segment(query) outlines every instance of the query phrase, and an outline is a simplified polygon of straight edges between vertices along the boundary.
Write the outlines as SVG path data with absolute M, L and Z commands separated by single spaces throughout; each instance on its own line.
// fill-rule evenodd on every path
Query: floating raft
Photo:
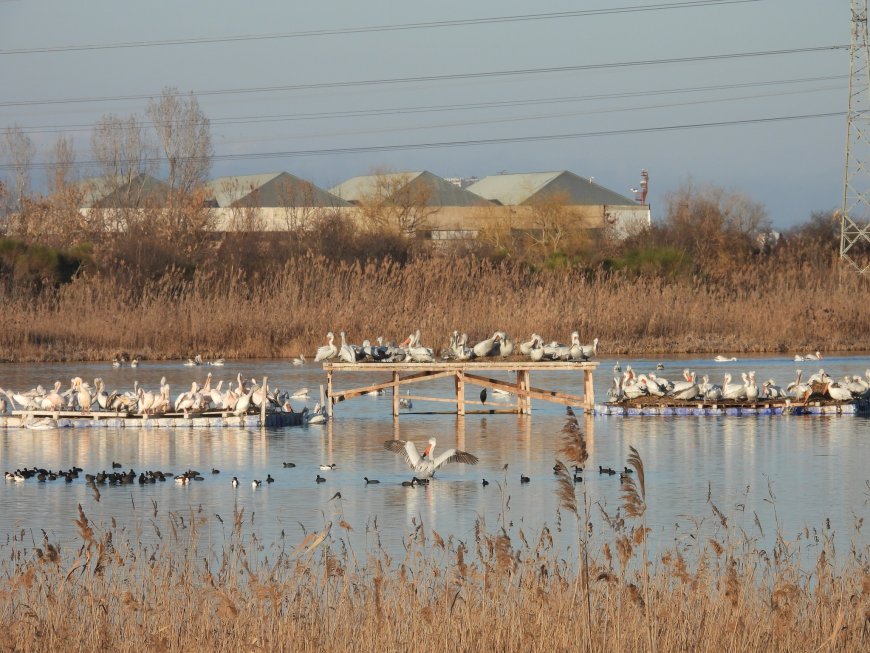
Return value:
M 745 402 L 711 403 L 684 401 L 661 402 L 660 400 L 653 402 L 648 400 L 644 402 L 631 401 L 618 403 L 595 404 L 592 414 L 599 415 L 632 416 L 723 416 L 798 415 L 863 415 L 870 414 L 870 400 L 858 400 L 849 402 L 823 401 L 811 401 L 807 402 L 787 400 L 766 401 L 751 403 Z
M 237 416 L 230 413 L 217 411 L 185 415 L 181 413 L 172 413 L 150 416 L 109 412 L 94 412 L 86 414 L 76 411 L 28 411 L 18 410 L 9 415 L 0 415 L 0 428 L 134 428 L 213 428 L 236 427 L 249 428 L 298 426 L 303 424 L 302 413 L 267 412 L 263 417 L 260 413 Z

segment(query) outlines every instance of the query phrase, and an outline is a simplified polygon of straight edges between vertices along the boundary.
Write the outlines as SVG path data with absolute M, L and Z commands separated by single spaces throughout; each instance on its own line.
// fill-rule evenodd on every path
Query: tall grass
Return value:
M 249 651 L 337 651 L 380 652 L 386 650 L 545 651 L 865 651 L 870 643 L 870 574 L 867 545 L 859 540 L 838 560 L 834 554 L 834 533 L 822 527 L 815 565 L 801 567 L 803 537 L 789 541 L 780 534 L 772 550 L 762 550 L 753 536 L 728 526 L 726 518 L 711 504 L 722 525 L 715 535 L 669 549 L 647 563 L 637 552 L 647 532 L 629 516 L 604 515 L 593 535 L 586 515 L 575 512 L 579 544 L 589 555 L 579 566 L 567 561 L 550 528 L 528 535 L 512 523 L 491 533 L 481 520 L 468 541 L 435 532 L 419 522 L 406 536 L 404 552 L 397 556 L 379 547 L 376 529 L 369 533 L 367 550 L 353 549 L 350 531 L 375 528 L 362 517 L 340 515 L 299 539 L 265 544 L 257 537 L 255 519 L 240 510 L 221 523 L 229 531 L 223 548 L 211 551 L 199 539 L 209 514 L 159 513 L 157 505 L 139 529 L 101 528 L 79 507 L 77 542 L 62 546 L 23 530 L 2 544 L 0 570 L 0 650 Z M 141 544 L 142 527 L 155 530 L 156 544 Z M 570 523 L 557 514 L 554 528 L 571 529 Z
M 105 360 L 122 350 L 145 358 L 178 358 L 198 354 L 236 358 L 279 357 L 313 352 L 328 330 L 345 330 L 353 343 L 381 335 L 398 341 L 420 327 L 424 344 L 441 349 L 453 329 L 467 332 L 473 341 L 502 328 L 516 339 L 525 339 L 535 330 L 548 339 L 566 340 L 575 328 L 587 342 L 598 336 L 601 352 L 615 354 L 782 351 L 867 349 L 870 319 L 860 298 L 868 292 L 859 278 L 796 265 L 777 268 L 775 276 L 747 268 L 736 269 L 727 280 L 716 283 L 614 272 L 541 271 L 471 259 L 432 257 L 407 262 L 345 263 L 310 256 L 290 260 L 283 269 L 256 275 L 236 270 L 196 273 L 188 280 L 180 273 L 168 273 L 159 280 L 139 281 L 119 273 L 115 277 L 81 278 L 26 298 L 9 289 L 0 292 L 0 361 Z

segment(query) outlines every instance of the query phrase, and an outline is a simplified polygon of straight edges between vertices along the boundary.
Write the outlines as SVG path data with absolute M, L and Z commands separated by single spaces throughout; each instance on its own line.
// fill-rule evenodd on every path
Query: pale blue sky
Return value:
M 153 0 L 143 5 L 106 0 L 0 0 L 0 129 L 19 123 L 43 149 L 55 141 L 54 129 L 91 125 L 106 112 L 143 114 L 147 99 L 117 100 L 118 96 L 152 96 L 168 85 L 183 91 L 232 91 L 198 98 L 212 125 L 215 149 L 214 176 L 284 170 L 327 187 L 376 168 L 431 171 L 446 177 L 568 169 L 629 196 L 642 168 L 649 169 L 653 216 L 662 210 L 665 195 L 691 179 L 745 192 L 764 205 L 777 227 L 804 222 L 813 210 L 834 208 L 841 204 L 849 50 L 838 50 L 443 80 L 382 83 L 389 79 L 615 64 L 848 45 L 851 36 L 849 0 L 763 0 L 739 2 L 624 0 L 456 1 L 420 3 L 325 1 L 314 3 Z M 331 34 L 196 44 L 18 53 L 14 50 L 304 32 L 327 29 Z M 630 10 L 615 13 L 351 33 L 346 29 L 619 8 Z M 330 150 L 547 136 L 560 138 L 449 147 L 323 153 Z M 838 116 L 677 130 L 658 128 L 830 113 Z M 73 131 L 80 161 L 90 161 L 88 130 Z M 321 88 L 245 91 L 323 83 Z M 645 11 L 666 4 L 688 6 Z M 264 153 L 285 153 L 271 158 L 253 158 Z M 563 137 L 570 134 L 598 134 L 579 138 Z

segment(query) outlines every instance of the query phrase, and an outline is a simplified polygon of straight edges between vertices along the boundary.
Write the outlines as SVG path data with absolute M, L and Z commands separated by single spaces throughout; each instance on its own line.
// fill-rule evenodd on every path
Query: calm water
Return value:
M 206 480 L 181 487 L 170 481 L 151 485 L 103 486 L 99 502 L 82 478 L 73 482 L 5 482 L 0 488 L 0 538 L 17 531 L 44 529 L 53 541 L 73 543 L 78 503 L 97 524 L 149 525 L 156 501 L 160 513 L 199 514 L 206 518 L 199 532 L 207 542 L 220 544 L 235 510 L 243 508 L 261 542 L 274 543 L 283 532 L 292 544 L 302 538 L 302 523 L 309 529 L 343 518 L 354 527 L 355 545 L 374 544 L 365 527 L 376 519 L 382 544 L 397 552 L 415 517 L 443 535 L 472 538 L 475 521 L 481 517 L 495 530 L 502 514 L 529 535 L 557 524 L 558 502 L 552 468 L 565 418 L 563 407 L 535 401 L 532 416 L 496 415 L 404 415 L 394 423 L 389 394 L 379 397 L 362 397 L 337 405 L 335 419 L 329 425 L 269 430 L 219 429 L 122 429 L 0 430 L 0 468 L 11 471 L 20 467 L 67 468 L 75 464 L 87 472 L 110 471 L 112 460 L 134 470 L 201 471 Z M 581 417 L 591 454 L 587 468 L 624 466 L 629 444 L 639 450 L 647 470 L 648 518 L 656 546 L 665 547 L 690 536 L 695 518 L 711 529 L 716 522 L 707 503 L 708 486 L 715 504 L 734 523 L 755 534 L 755 513 L 765 528 L 764 545 L 778 523 L 786 537 L 793 537 L 806 526 L 821 527 L 828 518 L 841 543 L 854 539 L 866 546 L 867 536 L 855 533 L 854 522 L 869 513 L 870 420 L 863 417 Z M 203 381 L 209 368 L 188 368 L 179 363 L 144 363 L 137 369 L 114 369 L 108 364 L 0 365 L 0 387 L 23 390 L 76 376 L 104 378 L 107 388 L 131 389 L 134 379 L 153 389 L 165 374 L 173 388 L 173 397 L 193 380 Z M 383 441 L 395 437 L 422 442 L 436 435 L 439 449 L 454 446 L 474 453 L 481 461 L 476 467 L 454 465 L 443 468 L 429 487 L 401 487 L 411 475 L 400 458 L 383 450 Z M 283 361 L 246 361 L 212 369 L 216 380 L 268 375 L 270 386 L 289 390 L 309 386 L 313 405 L 325 376 L 319 366 L 294 367 Z M 760 380 L 772 377 L 785 386 L 798 365 L 784 358 L 741 359 L 738 363 L 717 364 L 708 359 L 665 360 L 662 375 L 676 379 L 685 365 L 721 381 L 722 372 L 755 369 Z M 619 503 L 619 478 L 589 471 L 578 489 L 613 514 Z M 870 357 L 844 357 L 803 364 L 805 375 L 823 365 L 831 375 L 862 374 L 870 365 Z M 535 386 L 582 393 L 582 376 L 569 373 L 538 373 L 531 379 Z M 336 387 L 344 388 L 387 379 L 384 373 L 338 375 Z M 596 378 L 596 391 L 601 399 L 612 375 L 613 360 L 602 359 Z M 415 386 L 413 393 L 449 397 L 452 381 Z M 624 360 L 640 371 L 651 371 L 659 360 Z M 604 531 L 604 520 L 596 507 L 592 514 L 593 527 Z M 335 462 L 337 470 L 321 473 L 318 464 Z M 450 404 L 426 404 L 426 409 L 447 410 Z M 365 486 L 363 476 L 380 480 L 380 484 Z M 142 538 L 154 537 L 151 527 L 142 527 Z M 250 487 L 253 478 L 265 480 L 258 490 Z M 233 475 L 241 480 L 238 489 L 230 486 Z M 477 397 L 478 390 L 470 385 L 467 397 Z M 284 469 L 283 461 L 296 462 L 294 469 Z M 520 473 L 532 479 L 520 485 Z M 315 484 L 317 473 L 328 479 Z M 339 490 L 341 500 L 329 500 Z

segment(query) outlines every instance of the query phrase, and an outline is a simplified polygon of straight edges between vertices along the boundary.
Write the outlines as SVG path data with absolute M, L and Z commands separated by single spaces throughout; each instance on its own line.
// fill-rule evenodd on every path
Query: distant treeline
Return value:
M 425 218 L 409 222 L 408 211 L 423 209 L 409 205 L 400 220 L 387 202 L 366 207 L 367 220 L 359 221 L 325 209 L 276 232 L 251 229 L 222 232 L 209 228 L 202 187 L 206 170 L 178 171 L 163 205 L 144 211 L 82 212 L 81 189 L 59 177 L 47 195 L 25 194 L 26 184 L 0 189 L 6 207 L 0 230 L 0 360 L 102 360 L 124 351 L 143 359 L 193 356 L 272 357 L 312 352 L 327 330 L 345 330 L 353 343 L 380 335 L 398 340 L 420 327 L 425 344 L 440 349 L 455 328 L 475 339 L 502 328 L 519 340 L 536 331 L 548 339 L 564 340 L 576 328 L 584 340 L 600 338 L 602 354 L 863 350 L 870 348 L 870 312 L 863 306 L 867 283 L 838 261 L 839 224 L 832 212 L 814 212 L 807 221 L 780 235 L 772 231 L 764 209 L 742 194 L 688 183 L 669 196 L 660 218 L 650 227 L 617 237 L 605 231 L 572 227 L 569 209 L 555 201 L 539 207 L 539 230 L 482 229 L 474 240 L 431 241 L 415 237 Z M 855 258 L 869 254 L 856 247 Z

